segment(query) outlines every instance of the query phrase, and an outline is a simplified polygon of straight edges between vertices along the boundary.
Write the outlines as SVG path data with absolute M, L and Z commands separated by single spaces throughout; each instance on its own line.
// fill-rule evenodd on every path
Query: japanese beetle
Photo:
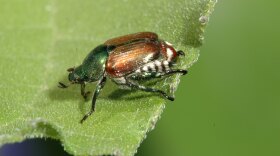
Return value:
M 167 99 L 173 101 L 173 97 L 169 96 L 163 91 L 153 88 L 146 87 L 138 84 L 137 81 L 140 78 L 153 78 L 160 77 L 177 73 L 182 73 L 184 76 L 187 72 L 187 70 L 177 69 L 171 69 L 179 55 L 184 55 L 184 51 L 176 51 L 174 47 L 169 43 L 159 39 L 157 34 L 150 32 L 138 32 L 140 33 L 131 34 L 111 39 L 93 49 L 86 57 L 81 65 L 75 68 L 70 68 L 67 70 L 69 73 L 68 78 L 71 84 L 81 84 L 81 95 L 86 99 L 89 92 L 85 92 L 85 85 L 92 82 L 99 81 L 93 94 L 91 110 L 85 115 L 80 122 L 82 123 L 94 112 L 96 100 L 106 81 L 106 77 L 110 78 L 114 82 L 118 85 L 122 85 L 127 87 L 144 91 L 158 93 Z M 60 82 L 59 83 L 59 88 L 67 88 L 68 86 Z

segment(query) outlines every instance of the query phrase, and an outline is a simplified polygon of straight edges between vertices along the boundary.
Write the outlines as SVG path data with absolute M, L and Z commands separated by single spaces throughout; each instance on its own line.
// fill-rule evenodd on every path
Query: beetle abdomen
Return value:
M 169 61 L 165 60 L 156 60 L 148 63 L 136 70 L 136 73 L 146 73 L 144 72 L 153 73 L 164 73 L 170 70 L 171 65 L 172 65 Z
M 121 46 L 118 47 L 113 50 L 110 54 L 106 64 L 106 71 L 110 76 L 111 77 L 120 77 L 124 76 L 133 72 L 145 64 L 153 60 L 157 59 L 160 55 L 160 48 L 161 48 L 158 41 L 149 42 L 145 41 L 140 41 L 142 42 L 138 42 Z

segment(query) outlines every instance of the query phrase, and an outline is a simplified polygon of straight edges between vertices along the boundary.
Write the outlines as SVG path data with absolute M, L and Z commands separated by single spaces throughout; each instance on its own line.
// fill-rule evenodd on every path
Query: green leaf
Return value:
M 83 125 L 78 122 L 90 108 L 90 100 L 85 102 L 80 95 L 79 85 L 62 90 L 56 86 L 59 81 L 67 81 L 67 68 L 79 65 L 88 52 L 96 46 L 113 37 L 141 31 L 149 31 L 156 32 L 161 38 L 174 44 L 177 48 L 185 51 L 187 57 L 181 58 L 177 64 L 178 68 L 188 68 L 198 59 L 199 53 L 198 47 L 202 44 L 204 30 L 216 1 L 212 0 L 159 0 L 155 1 L 145 0 L 139 1 L 125 0 L 121 1 L 99 0 L 85 0 L 81 1 L 71 0 L 24 0 L 12 0 L 8 1 L 1 1 L 0 10 L 0 49 L 1 53 L 0 60 L 0 107 L 0 145 L 22 141 L 27 138 L 48 137 L 60 140 L 67 152 L 76 155 L 100 155 L 104 154 L 125 155 L 133 155 L 148 132 L 153 128 L 164 108 L 166 100 L 158 95 L 136 91 L 119 90 L 116 85 L 109 81 L 97 100 L 96 111 Z M 180 74 L 164 79 L 151 81 L 145 84 L 164 90 L 173 95 L 179 82 Z M 95 84 L 88 84 L 87 90 L 94 91 Z

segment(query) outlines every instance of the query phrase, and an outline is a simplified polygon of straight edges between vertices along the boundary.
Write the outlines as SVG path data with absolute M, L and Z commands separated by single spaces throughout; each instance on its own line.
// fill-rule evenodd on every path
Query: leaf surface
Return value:
M 67 152 L 76 155 L 101 155 L 105 154 L 122 155 L 133 155 L 146 135 L 154 126 L 164 108 L 166 100 L 158 95 L 136 91 L 122 90 L 109 80 L 97 100 L 96 111 L 83 125 L 78 122 L 90 108 L 90 100 L 85 102 L 80 94 L 80 89 L 78 85 L 63 90 L 56 86 L 59 81 L 67 82 L 67 68 L 79 65 L 90 50 L 108 39 L 122 35 L 143 31 L 149 31 L 156 32 L 160 38 L 172 43 L 178 49 L 185 51 L 186 57 L 180 59 L 177 64 L 177 68 L 188 68 L 198 59 L 199 53 L 198 47 L 202 45 L 204 30 L 216 1 L 212 0 L 159 0 L 155 1 L 145 0 L 140 1 L 124 0 L 120 1 L 102 0 L 86 0 L 82 1 L 68 0 L 24 0 L 12 0 L 8 1 L 1 1 L 0 10 L 0 49 L 1 53 L 0 60 L 0 145 L 22 141 L 27 138 L 48 137 L 60 140 Z M 173 96 L 179 82 L 180 74 L 160 80 L 154 80 L 146 84 L 166 91 Z M 87 90 L 94 91 L 95 83 L 87 85 Z

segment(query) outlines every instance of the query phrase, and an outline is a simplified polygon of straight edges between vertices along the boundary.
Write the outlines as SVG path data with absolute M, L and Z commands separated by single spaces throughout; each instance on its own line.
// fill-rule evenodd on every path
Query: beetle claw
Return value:
M 80 121 L 81 125 L 94 111 L 92 110 L 85 115 L 83 117 Z
M 185 75 L 189 72 L 187 70 L 182 70 L 182 75 Z
M 168 96 L 167 99 L 171 101 L 174 101 L 176 99 L 174 97 Z
M 68 86 L 64 84 L 61 82 L 60 81 L 58 87 L 61 88 L 67 88 Z

